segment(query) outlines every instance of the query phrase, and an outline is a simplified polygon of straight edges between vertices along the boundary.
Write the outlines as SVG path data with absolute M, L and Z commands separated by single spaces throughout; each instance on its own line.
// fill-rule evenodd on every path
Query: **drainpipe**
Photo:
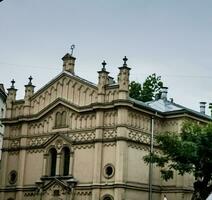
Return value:
M 152 200 L 152 181 L 153 175 L 152 177 L 153 169 L 153 165 L 150 161 L 149 166 L 149 198 L 147 199 Z M 151 116 L 151 131 L 150 146 L 150 156 L 153 152 L 153 149 L 154 145 L 153 147 L 154 137 L 154 116 Z M 156 112 L 155 115 L 157 114 Z

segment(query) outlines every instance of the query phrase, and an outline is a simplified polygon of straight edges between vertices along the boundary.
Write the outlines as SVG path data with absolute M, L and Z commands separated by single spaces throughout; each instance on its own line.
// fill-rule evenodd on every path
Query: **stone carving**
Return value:
M 20 140 L 11 140 L 10 143 L 9 147 L 10 145 L 10 148 L 19 148 L 20 144 Z
M 78 141 L 76 142 L 81 141 L 79 142 L 86 141 L 90 141 L 95 139 L 95 133 L 93 132 L 85 132 L 81 133 L 75 133 L 67 134 L 68 137 L 73 141 Z
M 35 137 L 31 139 L 28 140 L 28 145 L 32 147 L 37 146 L 39 146 L 46 142 L 50 137 L 51 136 L 46 136 L 44 137 Z
M 128 147 L 130 147 L 136 149 L 143 150 L 144 151 L 148 151 L 149 152 L 150 151 L 150 147 L 149 146 L 145 146 L 141 144 L 129 143 L 128 142 Z
M 74 145 L 73 148 L 74 150 L 79 149 L 89 149 L 94 148 L 94 144 L 86 144 L 82 145 Z
M 81 199 L 82 198 L 87 200 L 91 200 L 92 191 L 91 193 L 91 191 L 75 191 L 75 195 L 76 199 L 80 198 Z
M 117 131 L 113 129 L 112 130 L 108 130 L 104 131 L 104 138 L 107 139 L 116 138 L 117 134 Z
M 104 146 L 107 147 L 111 147 L 116 146 L 116 142 L 110 142 L 108 143 L 104 143 Z
M 55 143 L 56 148 L 59 150 L 63 147 L 63 140 L 62 139 L 58 139 Z
M 145 134 L 141 132 L 131 130 L 129 133 L 129 138 L 134 141 L 136 141 L 142 143 L 150 144 L 150 135 Z
M 27 153 L 43 153 L 44 151 L 44 149 L 29 149 L 28 148 Z
M 105 112 L 104 115 L 104 126 L 113 126 L 117 124 L 117 114 L 118 116 L 117 111 L 108 111 L 110 112 Z

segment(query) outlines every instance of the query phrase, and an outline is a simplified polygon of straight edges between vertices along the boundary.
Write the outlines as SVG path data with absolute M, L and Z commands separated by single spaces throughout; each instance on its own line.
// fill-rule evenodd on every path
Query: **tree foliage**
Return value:
M 190 122 L 185 122 L 183 126 L 180 134 L 176 133 L 172 133 L 168 132 L 160 134 L 156 136 L 156 140 L 159 145 L 159 147 L 163 153 L 162 155 L 156 154 L 154 153 L 144 157 L 144 161 L 147 163 L 151 162 L 156 164 L 156 166 L 161 167 L 161 176 L 165 181 L 173 177 L 173 171 L 176 170 L 179 175 L 183 175 L 187 173 L 193 174 L 195 178 L 194 187 L 194 191 L 192 199 L 197 199 L 201 200 L 206 199 L 212 188 L 211 181 L 212 183 L 212 124 L 200 125 L 196 123 Z
M 160 94 L 160 90 L 162 86 L 163 88 L 163 83 L 161 80 L 161 76 L 157 76 L 154 72 L 154 74 L 148 76 L 142 85 L 140 83 L 133 81 L 131 82 L 129 87 L 130 91 L 129 96 L 137 100 L 139 100 L 145 102 L 150 101 L 156 98 L 156 96 L 159 96 Z

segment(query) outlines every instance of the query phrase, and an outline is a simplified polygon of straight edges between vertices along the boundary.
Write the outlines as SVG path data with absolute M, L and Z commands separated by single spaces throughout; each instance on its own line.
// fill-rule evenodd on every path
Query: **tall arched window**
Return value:
M 50 171 L 50 176 L 55 176 L 56 174 L 56 166 L 57 152 L 55 148 L 51 148 L 53 149 L 50 149 L 49 154 L 50 158 L 49 162 L 50 160 L 49 165 L 50 163 L 50 169 L 49 167 Z
M 63 113 L 59 112 L 57 112 L 55 118 L 55 126 L 56 128 L 60 128 L 65 127 L 67 123 L 66 122 L 66 118 L 67 114 L 66 111 L 61 112 Z
M 64 112 L 66 111 L 62 112 L 61 121 L 61 126 L 64 126 L 62 127 L 66 126 L 66 112 Z
M 56 113 L 55 121 L 55 125 L 56 127 L 60 127 L 61 125 L 61 113 L 59 112 Z
M 68 147 L 64 147 L 62 151 L 62 158 L 63 156 L 62 163 L 63 161 L 62 165 L 63 171 L 62 169 L 62 174 L 65 176 L 69 175 L 69 171 L 70 159 L 70 149 Z

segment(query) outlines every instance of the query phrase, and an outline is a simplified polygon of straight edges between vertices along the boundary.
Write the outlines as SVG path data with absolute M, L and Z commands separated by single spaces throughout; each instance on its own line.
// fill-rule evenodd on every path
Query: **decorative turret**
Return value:
M 66 71 L 72 73 L 74 76 L 75 72 L 75 68 L 74 70 L 75 64 L 75 62 L 76 58 L 71 55 L 73 55 L 73 51 L 75 47 L 75 45 L 72 45 L 71 48 L 71 54 L 68 53 L 62 58 L 63 62 L 63 71 Z
M 11 87 L 7 89 L 8 91 L 8 96 L 7 101 L 12 102 L 14 102 L 16 99 L 16 94 L 17 90 L 14 85 L 15 84 L 15 80 L 14 79 L 10 82 L 12 83 Z
M 127 99 L 129 92 L 129 81 L 130 69 L 132 69 L 127 66 L 127 60 L 128 60 L 126 56 L 123 59 L 124 63 L 122 67 L 119 67 L 120 71 L 118 76 L 119 92 L 119 99 Z
M 102 102 L 104 101 L 105 89 L 106 85 L 109 84 L 109 75 L 108 77 L 109 72 L 106 71 L 106 67 L 105 67 L 107 63 L 104 61 L 103 60 L 102 65 L 103 66 L 101 70 L 102 71 L 98 71 L 99 75 L 98 86 L 98 102 Z
M 30 109 L 30 100 L 29 100 L 32 95 L 34 94 L 34 89 L 35 87 L 32 83 L 32 79 L 33 79 L 30 75 L 29 80 L 29 81 L 27 85 L 25 85 L 25 94 L 24 101 L 25 99 L 24 106 L 24 115 L 29 115 Z
M 14 79 L 10 82 L 12 83 L 11 87 L 7 89 L 8 91 L 8 96 L 6 102 L 6 109 L 7 107 L 6 114 L 6 118 L 11 118 L 12 110 L 13 101 L 14 103 L 16 99 L 16 94 L 17 90 L 14 85 L 15 83 Z
M 32 79 L 33 79 L 31 75 L 28 79 L 29 79 L 29 81 L 27 85 L 25 85 L 25 95 L 24 99 L 27 100 L 34 94 L 34 89 L 35 87 L 32 83 Z

